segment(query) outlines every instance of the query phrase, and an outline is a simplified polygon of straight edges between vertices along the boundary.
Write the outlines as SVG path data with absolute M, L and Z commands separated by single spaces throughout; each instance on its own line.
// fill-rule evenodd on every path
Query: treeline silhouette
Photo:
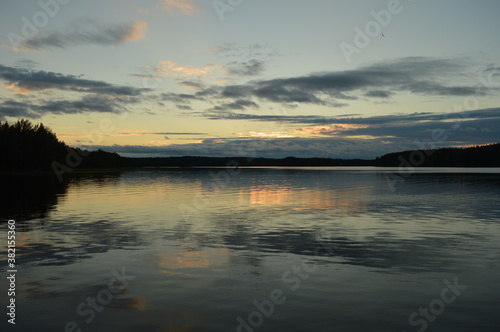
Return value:
M 386 154 L 375 159 L 375 166 L 390 167 L 481 167 L 500 167 L 500 143 L 464 148 L 446 148 L 423 150 L 413 150 Z
M 126 166 L 133 167 L 204 167 L 220 167 L 229 166 L 233 167 L 240 166 L 300 166 L 304 167 L 311 166 L 374 166 L 374 160 L 352 159 L 311 158 L 301 158 L 289 157 L 280 159 L 268 158 L 228 157 L 208 157 L 184 156 L 182 157 L 164 157 L 142 158 L 123 158 Z
M 233 166 L 372 166 L 374 160 L 350 159 L 351 160 L 324 158 L 300 158 L 290 157 L 279 159 L 268 158 L 228 157 L 199 157 L 195 156 L 143 158 L 124 158 L 115 153 L 107 152 L 100 149 L 91 152 L 77 148 L 71 148 L 61 141 L 57 137 L 51 130 L 42 124 L 32 124 L 29 120 L 23 119 L 11 124 L 4 122 L 0 122 L 0 155 L 3 159 L 0 165 L 0 171 L 7 172 L 46 171 L 54 171 L 62 174 L 69 173 L 74 169 L 82 169 L 136 167 L 191 167 L 202 166 L 211 167 L 232 165 Z
M 118 154 L 107 152 L 101 150 L 95 151 L 87 151 L 76 148 L 71 148 L 57 138 L 57 136 L 48 128 L 42 124 L 32 124 L 29 120 L 21 119 L 14 123 L 0 122 L 0 171 L 7 172 L 46 171 L 52 171 L 54 164 L 70 168 L 122 167 L 122 159 Z
M 290 157 L 279 159 L 270 158 L 228 157 L 223 158 L 190 156 L 176 157 L 130 158 L 122 157 L 115 153 L 107 152 L 102 150 L 90 151 L 70 147 L 58 139 L 52 130 L 40 123 L 35 125 L 28 120 L 22 119 L 12 124 L 0 121 L 0 172 L 8 173 L 13 172 L 52 171 L 59 174 L 70 173 L 76 168 L 106 168 L 117 169 L 125 167 L 176 167 L 273 166 L 373 166 L 400 167 L 500 167 L 500 143 L 466 148 L 446 148 L 431 150 L 414 150 L 387 154 L 373 160 L 355 159 L 309 158 L 300 158 Z
M 66 153 L 64 143 L 58 140 L 55 134 L 48 128 L 41 124 L 33 125 L 29 120 L 20 120 L 15 123 L 11 124 L 7 122 L 0 122 L 0 156 L 2 156 L 2 161 L 0 164 L 0 170 L 7 171 L 49 170 L 52 161 L 63 161 Z

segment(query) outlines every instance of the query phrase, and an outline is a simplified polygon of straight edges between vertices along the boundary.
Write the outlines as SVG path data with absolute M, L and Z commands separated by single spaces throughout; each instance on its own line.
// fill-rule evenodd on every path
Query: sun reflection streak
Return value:
M 259 185 L 257 186 L 252 186 L 247 190 L 241 190 L 239 193 L 239 204 L 260 205 L 264 206 L 287 205 L 291 206 L 294 210 L 307 209 L 325 210 L 332 209 L 336 209 L 349 213 L 358 209 L 366 204 L 356 199 L 367 194 L 368 189 L 363 187 L 349 188 L 343 188 L 336 190 L 300 190 L 278 185 Z

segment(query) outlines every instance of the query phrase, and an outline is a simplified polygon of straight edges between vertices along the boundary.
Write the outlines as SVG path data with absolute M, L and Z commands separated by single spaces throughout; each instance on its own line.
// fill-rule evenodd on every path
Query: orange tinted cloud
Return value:
M 158 135 L 162 135 L 161 133 L 145 132 L 130 132 L 126 133 L 120 133 L 104 134 L 106 133 L 101 134 L 102 136 L 107 137 L 114 137 L 133 136 L 137 136 Z M 58 137 L 73 137 L 82 138 L 89 137 L 89 135 L 77 134 L 59 134 Z
M 203 67 L 185 66 L 180 66 L 175 63 L 171 61 L 159 61 L 160 67 L 155 67 L 149 68 L 155 71 L 164 73 L 169 76 L 177 76 L 181 75 L 188 76 L 196 75 L 200 76 L 202 75 L 206 75 L 218 68 L 217 66 L 210 64 Z
M 136 20 L 130 28 L 128 32 L 123 36 L 122 42 L 137 41 L 143 39 L 145 36 L 148 25 L 148 22 L 143 20 Z
M 24 87 L 19 87 L 19 85 L 15 83 L 12 84 L 6 83 L 1 84 L 6 87 L 12 94 L 29 94 L 30 92 L 30 90 Z
M 226 83 L 232 80 L 229 78 L 224 78 L 222 79 L 216 80 L 211 83 L 216 84 L 221 84 Z
M 300 128 L 295 132 L 301 134 L 324 135 L 330 135 L 344 131 L 355 129 L 366 128 L 370 127 L 369 125 L 353 124 L 334 124 L 336 125 L 322 126 L 318 126 L 307 128 Z
M 66 48 L 72 46 L 86 45 L 90 44 L 101 45 L 117 45 L 133 41 L 144 39 L 149 22 L 142 20 L 137 20 L 131 23 L 110 26 L 106 24 L 101 24 L 92 20 L 82 20 L 57 31 L 42 33 L 29 38 L 25 38 L 21 37 L 17 44 L 11 46 L 0 44 L 0 47 L 18 52 L 45 52 L 43 48 Z
M 187 15 L 192 15 L 198 12 L 199 10 L 198 6 L 196 4 L 195 5 L 193 0 L 163 0 L 162 3 L 163 7 L 167 10 L 171 12 L 174 12 L 179 11 Z
M 269 138 L 291 138 L 295 136 L 282 132 L 253 132 L 253 131 L 249 133 L 250 137 Z

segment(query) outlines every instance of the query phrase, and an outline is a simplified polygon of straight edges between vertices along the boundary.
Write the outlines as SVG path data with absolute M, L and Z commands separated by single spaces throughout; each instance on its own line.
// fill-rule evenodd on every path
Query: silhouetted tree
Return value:
M 28 120 L 22 119 L 12 124 L 0 122 L 0 154 L 2 162 L 0 164 L 0 170 L 5 171 L 20 171 L 43 170 L 49 170 L 52 161 L 60 160 L 64 160 L 66 145 L 57 139 L 56 135 L 42 124 L 34 125 Z
M 52 165 L 55 161 L 60 165 L 66 165 L 68 153 L 72 150 L 63 142 L 58 140 L 56 135 L 48 128 L 42 124 L 33 125 L 29 120 L 22 119 L 12 124 L 5 122 L 0 122 L 0 171 L 9 172 L 32 171 L 53 171 Z M 107 152 L 101 150 L 89 152 L 76 148 L 72 151 L 81 156 L 81 161 L 76 166 L 72 164 L 70 168 L 115 168 L 122 166 L 122 159 L 118 154 Z
M 500 167 L 500 142 L 494 144 L 464 148 L 445 148 L 429 150 L 413 150 L 387 154 L 375 159 L 376 166 L 395 167 L 485 167 Z

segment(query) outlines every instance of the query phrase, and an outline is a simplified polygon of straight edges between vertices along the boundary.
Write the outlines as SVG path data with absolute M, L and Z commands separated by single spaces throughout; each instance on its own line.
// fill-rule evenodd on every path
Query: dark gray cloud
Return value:
M 241 98 L 250 97 L 251 95 L 251 90 L 248 86 L 244 85 L 232 85 L 228 86 L 223 88 L 224 89 L 215 90 L 215 92 L 219 92 L 219 97 L 226 98 Z M 214 92 L 214 91 L 213 89 L 212 92 Z
M 116 152 L 128 156 L 182 156 L 186 155 L 207 156 L 222 156 L 229 157 L 242 156 L 283 158 L 288 156 L 303 157 L 358 158 L 374 158 L 390 152 L 426 148 L 435 148 L 451 146 L 478 145 L 499 142 L 500 118 L 500 108 L 469 111 L 453 112 L 444 114 L 420 113 L 365 117 L 351 117 L 350 115 L 337 117 L 305 116 L 271 116 L 244 114 L 226 114 L 219 117 L 212 115 L 215 119 L 241 119 L 257 121 L 276 122 L 305 125 L 297 131 L 309 132 L 314 137 L 269 138 L 261 139 L 249 137 L 237 138 L 222 138 L 206 139 L 201 143 L 193 143 L 154 147 L 148 146 L 104 146 L 94 147 Z M 439 132 L 440 141 L 434 138 L 435 132 Z M 160 133 L 166 135 L 173 135 L 170 133 Z
M 213 87 L 204 88 L 204 89 L 199 91 L 194 95 L 193 95 L 196 99 L 203 100 L 204 100 L 205 97 L 217 97 L 219 94 L 221 90 L 221 88 L 217 86 L 211 86 Z
M 261 115 L 237 113 L 207 113 L 203 115 L 210 119 L 245 120 L 262 122 L 287 123 L 296 127 L 301 125 L 304 131 L 322 137 L 344 138 L 357 137 L 369 137 L 383 141 L 395 143 L 410 142 L 417 140 L 429 140 L 436 130 L 445 132 L 448 144 L 457 144 L 461 145 L 472 144 L 486 144 L 500 141 L 498 134 L 500 130 L 500 108 L 493 108 L 469 111 L 461 111 L 446 113 L 432 113 L 426 112 L 407 114 L 401 114 L 365 117 L 347 115 L 334 117 L 294 115 Z
M 104 94 L 122 96 L 137 96 L 149 89 L 129 87 L 125 86 L 115 85 L 101 81 L 84 79 L 79 76 L 71 75 L 66 75 L 59 73 L 44 71 L 27 70 L 27 69 L 4 66 L 0 64 L 0 80 L 5 81 L 15 89 L 26 92 L 38 91 L 52 89 L 85 93 Z
M 125 100 L 112 99 L 96 95 L 91 95 L 89 96 L 85 96 L 78 100 L 73 100 L 49 101 L 41 105 L 35 106 L 35 109 L 40 111 L 40 113 L 69 114 L 88 112 L 113 113 L 122 113 L 125 109 L 125 103 L 131 103 L 131 100 L 123 101 Z
M 32 109 L 31 104 L 21 101 L 9 100 L 5 100 L 0 103 L 0 120 L 4 120 L 8 117 L 12 117 L 19 118 L 23 117 L 32 118 L 38 118 L 39 114 L 37 111 Z
M 20 101 L 10 100 L 3 101 L 0 105 L 0 119 L 4 120 L 8 117 L 17 117 L 38 118 L 46 114 L 78 114 L 88 112 L 113 113 L 117 114 L 127 111 L 130 104 L 138 103 L 140 100 L 133 98 L 110 98 L 106 96 L 96 95 L 88 95 L 76 100 L 42 100 L 35 98 L 24 98 Z
M 181 110 L 186 110 L 190 111 L 194 109 L 190 106 L 186 105 L 181 105 L 177 104 L 176 107 Z
M 459 61 L 418 57 L 413 57 L 390 62 L 380 63 L 349 71 L 319 73 L 297 77 L 268 80 L 255 83 L 249 87 L 254 95 L 269 101 L 280 102 L 295 102 L 323 104 L 329 99 L 324 96 L 329 96 L 335 99 L 357 99 L 357 95 L 362 94 L 369 97 L 389 97 L 391 93 L 400 92 L 409 92 L 414 94 L 453 96 L 483 95 L 486 91 L 479 88 L 478 84 L 457 86 L 446 82 L 451 81 L 467 68 Z
M 216 106 L 212 110 L 219 111 L 224 111 L 239 110 L 243 110 L 249 107 L 256 108 L 258 108 L 258 106 L 255 102 L 248 100 L 240 99 L 233 102 Z
M 219 59 L 219 61 L 227 63 L 223 67 L 229 76 L 236 79 L 261 75 L 265 71 L 272 59 L 280 55 L 273 46 L 258 43 L 246 45 L 241 45 L 234 43 L 226 43 L 212 48 L 211 50 Z
M 437 148 L 458 145 L 465 145 L 486 144 L 498 141 L 497 136 L 470 130 L 467 124 L 456 130 L 450 128 L 444 131 L 446 139 L 441 142 L 432 142 L 430 130 L 421 132 L 421 136 L 409 137 L 374 137 L 370 139 L 364 139 L 348 137 L 341 135 L 307 138 L 293 138 L 255 139 L 243 138 L 239 139 L 229 138 L 207 139 L 200 143 L 193 143 L 164 146 L 118 145 L 104 146 L 84 146 L 84 148 L 95 149 L 100 148 L 107 151 L 116 152 L 124 156 L 183 156 L 187 155 L 198 156 L 229 157 L 258 157 L 281 158 L 290 156 L 310 158 L 315 157 L 342 158 L 374 158 L 392 152 L 425 148 Z M 470 136 L 463 136 L 468 132 Z
M 143 78 L 162 78 L 162 76 L 161 75 L 145 74 L 128 74 L 131 76 Z
M 372 90 L 368 91 L 364 94 L 366 97 L 381 98 L 388 98 L 392 96 L 392 94 L 390 91 L 378 90 Z
M 111 84 L 103 81 L 89 80 L 79 76 L 36 70 L 31 70 L 0 65 L 0 81 L 5 81 L 5 86 L 13 92 L 25 94 L 17 98 L 3 101 L 0 105 L 0 117 L 3 119 L 7 117 L 21 117 L 36 118 L 46 114 L 75 114 L 85 112 L 96 112 L 119 113 L 125 111 L 129 105 L 138 103 L 142 94 L 150 90 Z M 57 100 L 53 98 L 47 99 L 35 92 L 52 89 L 80 93 L 84 96 L 77 98 Z
M 358 117 L 347 115 L 334 117 L 291 115 L 261 115 L 234 113 L 204 114 L 208 118 L 213 119 L 244 120 L 290 124 L 297 128 L 302 133 L 309 133 L 317 138 L 312 139 L 304 139 L 307 141 L 325 144 L 325 142 L 354 142 L 361 145 L 350 152 L 346 149 L 339 150 L 337 145 L 333 151 L 341 153 L 347 157 L 360 157 L 369 158 L 389 152 L 421 148 L 417 142 L 433 142 L 426 147 L 441 147 L 457 145 L 478 145 L 499 142 L 500 120 L 500 108 L 493 108 L 468 111 L 461 111 L 446 113 L 431 113 L 427 112 L 366 117 Z M 303 138 L 290 138 L 285 141 L 296 143 L 304 140 Z M 296 156 L 304 156 L 308 155 L 304 149 L 298 149 Z M 440 132 L 441 142 L 437 141 L 433 136 Z M 361 148 L 367 145 L 371 148 Z
M 136 21 L 131 23 L 123 24 L 109 25 L 97 22 L 93 20 L 82 20 L 65 27 L 59 31 L 44 33 L 40 33 L 35 36 L 24 41 L 21 45 L 26 49 L 31 49 L 64 48 L 83 45 L 92 45 L 109 46 L 122 44 L 131 41 L 142 39 L 144 35 L 147 24 L 145 21 Z
M 194 143 L 152 147 L 150 146 L 119 145 L 86 147 L 94 149 L 100 148 L 127 156 L 182 156 L 186 155 L 203 156 L 219 156 L 226 157 L 245 156 L 268 157 L 305 156 L 333 156 L 340 152 L 343 145 L 349 145 L 349 141 L 317 140 L 281 140 L 283 139 L 269 140 L 227 139 L 207 139 L 200 143 Z
M 483 96 L 497 91 L 481 84 L 479 78 L 468 75 L 469 69 L 468 64 L 460 60 L 431 58 L 427 57 L 410 57 L 396 60 L 377 63 L 352 70 L 314 73 L 302 76 L 265 80 L 251 81 L 244 84 L 235 84 L 222 87 L 218 86 L 207 87 L 191 95 L 183 95 L 187 99 L 194 99 L 203 100 L 208 97 L 212 100 L 222 100 L 220 107 L 240 99 L 252 100 L 256 102 L 269 102 L 285 104 L 313 104 L 334 107 L 341 107 L 348 106 L 349 101 L 365 98 L 382 99 L 386 100 L 399 94 L 416 94 L 426 96 Z M 495 68 L 491 67 L 493 73 L 496 73 Z
M 418 124 L 423 126 L 445 124 L 455 120 L 466 121 L 496 121 L 500 120 L 500 108 L 485 109 L 444 113 L 419 112 L 417 113 L 388 115 L 365 117 L 355 115 L 359 114 L 347 114 L 333 117 L 321 116 L 295 115 L 261 115 L 237 113 L 225 114 L 204 114 L 207 118 L 215 120 L 219 119 L 263 121 L 270 122 L 280 122 L 294 124 L 299 124 L 311 126 L 316 125 L 365 125 L 380 128 L 391 126 L 399 126 L 413 124 Z
M 203 88 L 204 86 L 201 82 L 189 81 L 183 80 L 185 81 L 180 81 L 178 84 L 182 86 L 199 89 Z
M 265 69 L 264 62 L 256 59 L 254 59 L 247 62 L 232 62 L 228 63 L 225 67 L 228 73 L 232 75 L 245 76 L 255 76 L 261 74 Z
M 160 94 L 160 99 L 164 101 L 168 101 L 176 103 L 189 103 L 196 100 L 204 100 L 204 98 L 193 94 L 186 94 L 172 93 L 168 92 L 170 93 L 164 93 Z
M 312 90 L 305 90 L 295 86 L 292 84 L 287 84 L 277 80 L 273 81 L 260 83 L 258 87 L 253 90 L 252 94 L 261 99 L 268 101 L 280 103 L 310 103 L 324 105 L 325 103 L 323 99 L 319 97 Z

